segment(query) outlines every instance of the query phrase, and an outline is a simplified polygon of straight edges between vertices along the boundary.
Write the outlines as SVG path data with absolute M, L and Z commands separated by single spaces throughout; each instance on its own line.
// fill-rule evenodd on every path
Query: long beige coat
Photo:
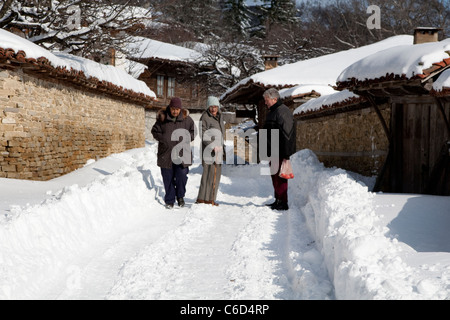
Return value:
M 197 200 L 203 201 L 209 203 L 215 203 L 219 187 L 222 169 L 222 161 L 223 157 L 221 152 L 218 154 L 212 151 L 214 146 L 220 146 L 222 151 L 224 146 L 225 128 L 220 111 L 216 117 L 212 116 L 208 109 L 203 114 L 200 120 L 201 124 L 202 149 L 202 160 L 203 172 Z

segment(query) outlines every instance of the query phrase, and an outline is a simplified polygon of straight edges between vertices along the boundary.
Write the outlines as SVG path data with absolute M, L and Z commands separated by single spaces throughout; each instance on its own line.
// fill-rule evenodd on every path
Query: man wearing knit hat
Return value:
M 202 115 L 200 120 L 201 126 L 200 131 L 202 143 L 202 160 L 203 172 L 197 200 L 196 203 L 204 203 L 218 206 L 216 200 L 221 176 L 224 145 L 225 128 L 220 109 L 220 103 L 218 98 L 214 96 L 208 97 L 206 109 Z
M 183 108 L 182 103 L 180 98 L 172 98 L 169 105 L 165 108 L 159 111 L 157 115 L 157 120 L 152 129 L 152 135 L 158 142 L 157 164 L 161 169 L 161 173 L 166 193 L 165 198 L 166 208 L 170 209 L 174 207 L 175 200 L 177 200 L 179 207 L 185 206 L 184 196 L 185 197 L 189 168 L 192 164 L 192 154 L 190 144 L 195 138 L 195 123 L 189 115 L 189 111 Z

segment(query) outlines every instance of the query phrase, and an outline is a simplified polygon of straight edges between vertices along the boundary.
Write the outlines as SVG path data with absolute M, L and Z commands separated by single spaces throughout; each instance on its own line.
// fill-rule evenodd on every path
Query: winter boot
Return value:
M 268 207 L 274 207 L 272 206 L 276 205 L 279 200 L 277 198 L 274 202 L 267 204 L 264 205 Z
M 289 207 L 287 202 L 284 202 L 280 200 L 277 200 L 277 203 L 272 206 L 271 209 L 274 210 L 284 211 L 289 210 Z
M 174 208 L 174 204 L 166 204 L 165 207 L 167 209 L 173 209 Z
M 185 206 L 185 202 L 183 198 L 178 198 L 177 200 L 179 207 L 183 207 Z

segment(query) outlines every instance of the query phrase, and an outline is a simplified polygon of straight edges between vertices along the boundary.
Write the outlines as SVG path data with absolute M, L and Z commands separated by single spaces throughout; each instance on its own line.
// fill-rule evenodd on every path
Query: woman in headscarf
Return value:
M 220 109 L 221 106 L 218 97 L 210 96 L 207 101 L 207 107 L 200 119 L 201 128 L 202 152 L 202 159 L 203 173 L 196 203 L 204 203 L 218 206 L 216 200 L 221 177 L 223 157 L 224 143 L 225 128 Z

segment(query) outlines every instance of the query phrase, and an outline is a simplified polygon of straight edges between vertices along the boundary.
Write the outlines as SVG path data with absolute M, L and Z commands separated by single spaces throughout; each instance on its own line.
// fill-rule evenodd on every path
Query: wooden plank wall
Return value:
M 440 160 L 443 148 L 446 143 L 450 138 L 444 120 L 436 102 L 431 99 L 420 99 L 416 97 L 415 99 L 411 98 L 402 103 L 395 103 L 392 114 L 393 147 L 393 159 L 391 177 L 391 185 L 394 192 L 413 193 L 425 193 L 433 181 L 430 181 L 432 171 Z M 445 103 L 444 106 L 447 118 L 450 119 L 450 103 Z

